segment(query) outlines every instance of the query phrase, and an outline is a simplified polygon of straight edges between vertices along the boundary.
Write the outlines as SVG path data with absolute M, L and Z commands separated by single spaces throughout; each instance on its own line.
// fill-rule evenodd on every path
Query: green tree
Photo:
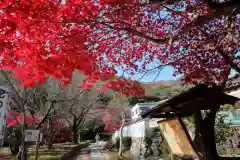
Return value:
M 181 93 L 187 89 L 186 87 L 178 87 L 180 88 L 169 86 L 161 86 L 155 87 L 151 85 L 147 85 L 149 86 L 144 86 L 147 91 L 148 91 L 148 95 L 140 98 L 134 97 L 130 97 L 129 96 L 128 101 L 131 107 L 138 103 L 153 102 L 157 102 L 166 99 L 170 98 L 177 95 Z
M 133 106 L 138 103 L 153 102 L 157 102 L 161 100 L 159 97 L 153 96 L 145 96 L 140 98 L 134 97 L 129 97 L 128 100 L 130 106 Z
M 229 140 L 229 138 L 232 134 L 233 130 L 228 124 L 227 126 L 224 122 L 224 120 L 229 114 L 230 108 L 228 107 L 221 107 L 219 111 L 217 115 L 216 114 L 216 118 L 215 121 L 216 119 L 215 132 L 215 138 L 216 144 L 221 144 L 225 143 L 228 138 Z
M 215 122 L 215 138 L 216 144 L 222 144 L 226 142 L 226 141 L 232 134 L 233 129 L 228 125 L 227 126 L 224 122 L 224 120 L 229 114 L 230 107 L 228 106 L 223 106 L 225 107 L 221 107 L 216 115 Z M 194 122 L 194 116 L 189 116 L 191 117 L 187 117 L 183 118 L 183 121 L 187 128 L 189 133 L 192 137 L 196 136 L 194 134 L 195 127 Z

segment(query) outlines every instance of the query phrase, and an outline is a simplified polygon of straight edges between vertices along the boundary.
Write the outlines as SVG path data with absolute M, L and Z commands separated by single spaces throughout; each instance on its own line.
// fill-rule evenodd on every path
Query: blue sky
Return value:
M 165 80 L 172 80 L 177 78 L 173 76 L 173 68 L 171 67 L 165 67 L 160 73 L 157 77 L 156 76 L 157 74 L 158 73 L 154 73 L 146 75 L 139 81 L 144 82 L 152 82 L 155 80 L 155 76 L 156 78 L 156 81 Z M 140 75 L 136 76 L 135 75 L 134 79 L 138 79 L 142 76 Z
M 131 76 L 133 75 L 129 76 L 131 75 L 126 75 L 124 76 L 129 77 L 134 80 L 139 80 L 137 81 L 148 83 L 152 83 L 163 80 L 165 81 L 170 80 L 175 80 L 180 77 L 184 75 L 173 76 L 174 68 L 170 66 L 169 67 L 165 67 L 160 73 L 157 77 L 158 72 L 157 71 L 152 73 L 150 73 L 146 75 L 143 78 L 142 75 L 143 74 L 138 74 Z M 228 76 L 231 76 L 237 73 L 233 68 L 231 71 L 231 74 Z M 118 75 L 121 75 L 122 71 L 121 69 L 117 69 L 118 71 Z M 149 65 L 152 66 L 149 68 L 153 67 L 153 63 Z M 141 80 L 138 79 L 140 79 L 141 77 Z
M 159 70 L 152 71 L 154 72 L 149 72 L 143 76 L 143 74 L 139 74 L 139 73 L 134 75 L 130 75 L 125 73 L 124 76 L 126 77 L 130 77 L 131 79 L 141 81 L 139 82 L 151 83 L 162 80 L 166 81 L 167 80 L 174 80 L 180 77 L 181 75 L 176 77 L 174 76 L 173 75 L 173 71 L 174 71 L 173 67 L 169 66 L 170 67 L 165 67 L 165 68 L 161 70 L 160 75 L 158 71 Z M 118 74 L 118 76 L 122 76 L 123 70 L 121 68 L 117 68 Z M 148 65 L 149 69 L 154 68 L 153 61 L 152 63 Z

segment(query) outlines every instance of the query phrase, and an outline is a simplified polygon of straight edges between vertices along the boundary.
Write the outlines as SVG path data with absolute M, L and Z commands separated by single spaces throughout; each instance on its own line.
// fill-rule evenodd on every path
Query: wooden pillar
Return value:
M 220 107 L 216 107 L 202 114 L 201 111 L 197 111 L 196 115 L 195 116 L 195 123 L 196 127 L 195 132 L 195 138 L 194 142 L 196 143 L 197 149 L 201 155 L 200 160 L 218 160 L 220 159 L 217 152 L 215 140 L 215 116 L 219 108 Z

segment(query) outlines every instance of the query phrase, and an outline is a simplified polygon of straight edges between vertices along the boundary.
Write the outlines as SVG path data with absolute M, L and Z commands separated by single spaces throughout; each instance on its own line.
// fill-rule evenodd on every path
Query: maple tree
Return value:
M 193 83 L 206 82 L 204 83 L 220 82 L 224 81 L 232 68 L 239 72 L 238 62 L 239 57 L 235 56 L 238 49 L 238 16 L 240 2 L 236 0 L 198 0 L 200 1 L 190 0 L 183 1 L 177 0 L 151 0 L 147 1 L 127 0 L 101 0 L 97 1 L 91 0 L 68 0 L 64 1 L 58 0 L 41 0 L 37 1 L 17 0 L 3 0 L 0 5 L 1 11 L 0 18 L 1 22 L 0 29 L 0 42 L 1 46 L 0 50 L 2 58 L 2 68 L 15 71 L 15 77 L 22 80 L 21 85 L 32 87 L 36 85 L 41 84 L 46 80 L 46 75 L 50 75 L 66 85 L 70 83 L 73 70 L 78 70 L 88 76 L 83 86 L 89 88 L 98 80 L 106 81 L 108 85 L 103 89 L 113 88 L 128 95 L 136 94 L 138 96 L 142 95 L 144 91 L 137 82 L 122 78 L 115 78 L 117 72 L 116 67 L 121 67 L 123 71 L 131 74 L 148 71 L 147 65 L 156 59 L 161 62 L 157 69 L 167 65 L 175 66 L 175 74 L 184 74 L 186 81 Z M 140 66 L 136 63 L 143 62 Z
M 87 128 L 92 122 L 95 117 L 96 119 L 96 114 L 92 109 L 96 103 L 99 99 L 98 92 L 89 89 L 84 91 L 76 98 L 71 102 L 66 103 L 62 103 L 61 109 L 58 109 L 58 110 L 60 117 L 63 117 L 68 123 L 69 129 L 72 133 L 73 141 L 74 143 L 78 143 L 80 135 L 79 133 L 83 130 Z
M 184 74 L 185 81 L 195 84 L 202 83 L 209 84 L 216 83 L 223 86 L 230 80 L 239 77 L 240 73 L 238 52 L 239 48 L 239 31 L 240 19 L 239 14 L 240 0 L 234 0 L 120 0 L 40 0 L 36 1 L 30 0 L 5 0 L 0 2 L 0 42 L 1 68 L 16 72 L 14 77 L 21 80 L 20 85 L 31 87 L 44 83 L 48 74 L 66 85 L 70 83 L 73 71 L 80 71 L 88 77 L 83 84 L 83 88 L 89 88 L 99 80 L 106 82 L 106 86 L 101 90 L 112 88 L 127 95 L 141 96 L 144 91 L 138 82 L 125 78 L 125 73 L 133 75 L 139 72 L 147 72 L 154 69 L 160 69 L 168 65 L 173 66 L 175 70 L 174 75 Z M 158 61 L 160 65 L 149 70 L 148 65 L 154 61 Z M 228 78 L 232 68 L 238 73 L 232 78 Z M 117 68 L 122 68 L 124 75 L 117 76 Z
M 102 119 L 105 125 L 104 127 L 104 131 L 108 133 L 112 133 L 121 128 L 120 127 L 121 122 L 119 116 L 119 109 L 113 108 L 109 108 L 107 109 L 102 113 L 103 115 L 102 114 Z
M 10 111 L 8 112 L 7 121 L 7 128 L 12 127 L 16 127 L 16 126 L 21 124 L 22 126 L 23 122 L 21 113 L 17 112 L 16 113 L 12 111 Z M 33 126 L 37 124 L 38 120 L 34 119 L 29 115 L 27 116 L 26 117 L 26 122 L 27 126 Z

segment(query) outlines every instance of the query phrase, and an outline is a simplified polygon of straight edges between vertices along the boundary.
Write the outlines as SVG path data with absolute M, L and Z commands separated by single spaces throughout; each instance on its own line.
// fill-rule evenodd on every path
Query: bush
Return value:
M 11 153 L 15 155 L 16 154 L 19 152 L 19 148 L 21 144 L 21 140 L 22 136 L 21 131 L 21 127 L 16 127 L 12 128 L 8 128 L 7 142 L 9 145 Z

